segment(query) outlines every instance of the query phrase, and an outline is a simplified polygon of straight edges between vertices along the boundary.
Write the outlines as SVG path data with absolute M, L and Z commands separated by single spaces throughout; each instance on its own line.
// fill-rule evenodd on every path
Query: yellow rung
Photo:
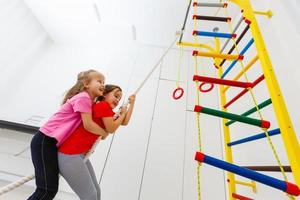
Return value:
M 223 54 L 213 53 L 209 52 L 205 52 L 193 51 L 193 56 L 211 57 L 214 58 L 220 58 L 228 60 L 241 60 L 245 57 L 243 55 L 239 55 Z
M 233 80 L 236 81 L 247 71 L 254 65 L 259 58 L 257 54 L 244 68 L 244 69 L 239 72 L 236 77 L 235 76 Z M 226 86 L 223 91 L 223 93 L 227 91 L 228 90 L 230 86 Z
M 249 187 L 251 187 L 253 192 L 256 193 L 257 193 L 257 191 L 256 182 L 252 180 L 250 183 L 246 182 L 239 181 L 235 181 L 235 184 L 241 185 Z
M 270 18 L 274 15 L 273 14 L 271 10 L 269 10 L 264 12 L 262 11 L 254 11 L 254 14 L 263 15 L 268 16 L 266 17 Z
M 199 43 L 185 42 L 177 42 L 177 45 L 180 46 L 185 46 L 194 47 L 203 48 L 207 49 L 212 52 L 215 52 L 215 49 L 210 46 L 206 44 Z

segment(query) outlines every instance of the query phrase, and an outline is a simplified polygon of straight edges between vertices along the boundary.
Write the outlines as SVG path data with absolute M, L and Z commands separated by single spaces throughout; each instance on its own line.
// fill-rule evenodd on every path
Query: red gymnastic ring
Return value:
M 202 92 L 207 93 L 205 92 L 209 92 L 214 88 L 214 84 L 212 83 L 208 83 L 202 82 L 199 87 L 199 90 Z M 206 89 L 203 89 L 203 86 L 206 84 L 210 84 L 210 87 Z
M 179 99 L 183 96 L 184 92 L 183 88 L 179 87 L 175 89 L 173 93 L 173 97 L 176 101 L 177 100 Z M 180 92 L 178 96 L 176 96 L 176 95 L 178 91 Z

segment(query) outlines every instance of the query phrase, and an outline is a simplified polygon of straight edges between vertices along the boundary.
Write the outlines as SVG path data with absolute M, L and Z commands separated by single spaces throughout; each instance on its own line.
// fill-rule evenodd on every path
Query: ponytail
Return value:
M 90 79 L 90 74 L 94 72 L 99 73 L 95 70 L 86 70 L 88 71 L 83 71 L 78 74 L 77 77 L 77 81 L 66 93 L 63 99 L 62 104 L 66 103 L 66 101 L 79 93 L 85 90 L 85 86 L 84 84 L 88 82 Z

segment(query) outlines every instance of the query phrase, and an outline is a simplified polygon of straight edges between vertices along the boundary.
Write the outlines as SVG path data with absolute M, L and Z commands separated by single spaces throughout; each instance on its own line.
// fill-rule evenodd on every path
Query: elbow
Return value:
M 106 130 L 107 132 L 111 133 L 111 134 L 115 132 L 116 128 L 112 127 L 107 127 Z
M 83 123 L 83 125 L 84 129 L 90 132 L 92 131 L 92 127 L 91 123 L 86 122 L 88 123 Z

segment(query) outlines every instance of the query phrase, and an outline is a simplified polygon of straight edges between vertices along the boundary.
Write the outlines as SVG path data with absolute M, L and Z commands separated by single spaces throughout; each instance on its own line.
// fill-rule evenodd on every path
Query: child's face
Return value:
M 118 107 L 119 102 L 122 97 L 122 92 L 117 88 L 115 89 L 107 94 L 107 95 L 104 96 L 106 103 L 107 101 L 109 105 L 113 110 L 117 105 Z
M 87 88 L 87 91 L 93 98 L 104 95 L 103 94 L 104 88 L 104 76 L 102 74 L 96 73 L 95 74 L 91 74 L 91 79 L 89 83 L 84 86 Z

